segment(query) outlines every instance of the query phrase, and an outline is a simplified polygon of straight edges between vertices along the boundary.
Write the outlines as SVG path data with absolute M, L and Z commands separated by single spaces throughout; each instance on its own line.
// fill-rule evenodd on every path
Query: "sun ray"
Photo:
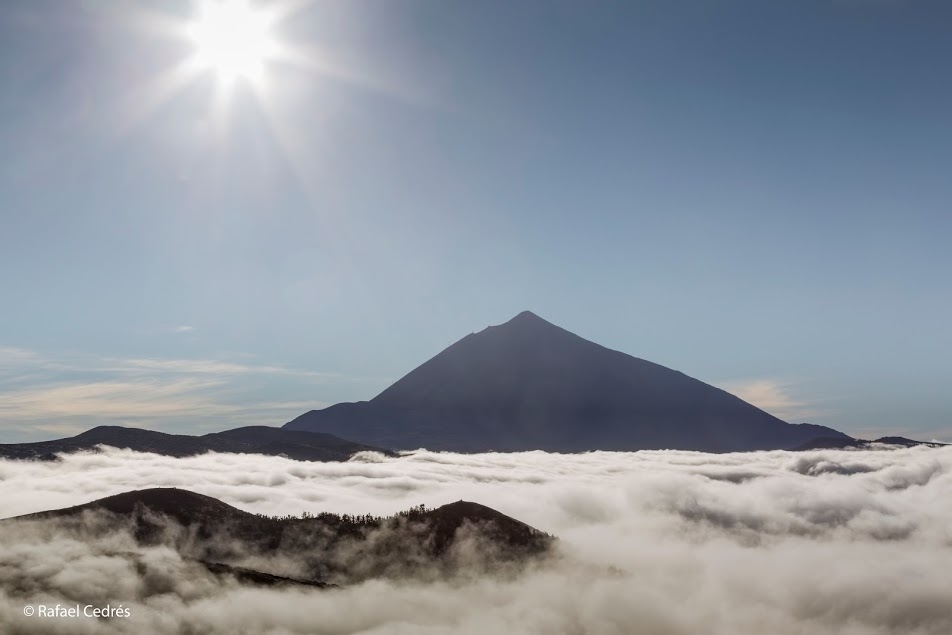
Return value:
M 127 105 L 127 113 L 126 128 L 135 127 L 194 81 L 201 72 L 201 68 L 193 58 L 186 58 L 158 75 L 151 78 L 145 85 L 141 85 L 131 95 Z

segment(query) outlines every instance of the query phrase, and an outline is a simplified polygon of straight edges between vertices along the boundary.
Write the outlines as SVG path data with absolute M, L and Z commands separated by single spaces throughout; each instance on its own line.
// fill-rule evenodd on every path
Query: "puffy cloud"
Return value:
M 558 556 L 515 576 L 479 575 L 442 580 L 400 579 L 370 581 L 333 591 L 249 588 L 215 579 L 171 550 L 125 544 L 122 532 L 87 541 L 61 531 L 47 535 L 0 526 L 0 630 L 48 632 L 271 633 L 553 633 L 758 634 L 937 635 L 952 632 L 952 610 L 947 589 L 952 560 L 952 448 L 865 451 L 768 452 L 716 455 L 687 452 L 594 453 L 567 455 L 541 453 L 459 455 L 418 451 L 396 459 L 365 453 L 344 464 L 302 463 L 275 457 L 216 455 L 175 459 L 115 450 L 70 456 L 57 463 L 0 462 L 0 517 L 71 505 L 138 487 L 175 486 L 206 494 L 252 512 L 279 514 L 322 511 L 386 514 L 421 503 L 434 506 L 461 499 L 478 501 L 560 537 Z M 123 602 L 133 617 L 98 621 L 26 618 L 21 614 L 24 603 Z

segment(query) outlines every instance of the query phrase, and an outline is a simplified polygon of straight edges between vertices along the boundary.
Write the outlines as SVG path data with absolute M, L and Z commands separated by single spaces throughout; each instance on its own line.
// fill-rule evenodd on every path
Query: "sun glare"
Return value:
M 189 27 L 189 34 L 197 47 L 196 60 L 202 67 L 214 70 L 224 79 L 232 79 L 237 77 L 254 78 L 260 74 L 264 65 L 273 54 L 275 45 L 270 32 L 271 22 L 267 14 L 255 8 L 246 0 L 211 0 L 203 5 L 197 18 Z

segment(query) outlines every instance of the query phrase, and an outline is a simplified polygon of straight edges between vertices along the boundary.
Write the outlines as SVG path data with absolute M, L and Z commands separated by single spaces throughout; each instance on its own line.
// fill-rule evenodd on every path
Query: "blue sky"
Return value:
M 274 27 L 274 37 L 299 56 L 265 63 L 260 82 L 236 80 L 227 91 L 213 71 L 171 81 L 196 46 L 180 33 L 199 8 L 192 2 L 10 0 L 0 5 L 0 426 L 4 440 L 42 439 L 108 422 L 198 433 L 253 423 L 279 424 L 312 407 L 368 398 L 455 340 L 528 309 L 589 339 L 729 389 L 787 420 L 823 423 L 857 435 L 901 434 L 952 440 L 952 295 L 948 278 L 952 268 L 952 5 L 941 0 L 639 1 L 363 0 L 303 3 Z

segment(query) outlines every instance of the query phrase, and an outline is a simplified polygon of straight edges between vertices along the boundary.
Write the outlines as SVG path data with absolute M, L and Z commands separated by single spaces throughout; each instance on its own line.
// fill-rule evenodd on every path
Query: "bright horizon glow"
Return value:
M 205 3 L 201 8 L 197 19 L 189 25 L 188 31 L 197 48 L 195 59 L 199 66 L 213 70 L 223 79 L 231 80 L 237 77 L 252 79 L 259 77 L 266 61 L 274 55 L 276 44 L 271 33 L 271 18 L 264 12 L 256 9 L 246 0 L 216 0 Z

